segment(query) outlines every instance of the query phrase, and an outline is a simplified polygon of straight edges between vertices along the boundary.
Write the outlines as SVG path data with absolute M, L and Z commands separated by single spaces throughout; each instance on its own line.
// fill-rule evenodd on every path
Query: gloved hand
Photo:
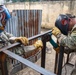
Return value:
M 17 37 L 16 36 L 15 41 L 20 42 L 24 45 L 27 45 L 28 43 L 28 38 L 24 37 Z
M 41 47 L 42 49 L 43 45 L 43 44 L 41 40 L 38 40 L 33 44 L 35 48 L 37 48 Z
M 61 33 L 61 31 L 56 27 L 55 26 L 52 30 L 52 34 L 57 37 L 57 35 Z
M 59 53 L 60 49 L 59 47 L 53 49 L 57 52 L 55 53 Z

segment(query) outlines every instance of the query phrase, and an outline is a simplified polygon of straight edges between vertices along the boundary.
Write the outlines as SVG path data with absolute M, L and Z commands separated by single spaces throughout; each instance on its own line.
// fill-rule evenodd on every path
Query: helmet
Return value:
M 0 33 L 4 30 L 6 23 L 10 17 L 11 17 L 9 12 L 7 8 L 3 5 L 0 5 Z
M 55 26 L 63 33 L 61 34 L 67 35 L 68 34 L 68 30 L 70 18 L 69 16 L 62 14 L 60 14 L 57 18 L 55 22 Z

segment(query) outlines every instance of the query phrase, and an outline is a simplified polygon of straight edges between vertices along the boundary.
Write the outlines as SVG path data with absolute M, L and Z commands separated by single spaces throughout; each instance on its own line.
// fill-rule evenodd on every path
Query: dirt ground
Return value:
M 54 68 L 55 58 L 55 52 L 52 46 L 48 41 L 47 44 L 47 48 L 48 48 L 46 52 L 46 60 L 45 69 L 51 72 L 54 72 Z M 18 75 L 39 75 L 41 74 L 32 69 L 28 67 L 22 70 L 15 74 Z M 65 73 L 65 71 L 63 71 L 62 75 L 71 75 L 69 74 L 71 71 L 71 70 L 68 66 L 67 68 L 68 73 L 66 74 Z M 41 58 L 34 64 L 37 64 L 39 67 L 41 64 Z M 74 63 L 74 61 L 76 58 L 75 56 L 72 61 L 73 65 Z M 41 34 L 42 33 L 46 31 L 47 30 L 42 30 Z M 54 38 L 55 40 L 57 39 L 55 38 Z M 65 57 L 66 59 L 66 54 Z M 66 70 L 66 69 L 62 69 L 65 70 Z

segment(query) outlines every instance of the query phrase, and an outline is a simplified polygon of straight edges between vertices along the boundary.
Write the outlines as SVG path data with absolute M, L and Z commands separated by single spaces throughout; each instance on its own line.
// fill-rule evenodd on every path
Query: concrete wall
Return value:
M 41 26 L 46 28 L 50 28 L 53 27 L 55 22 L 56 18 L 58 15 L 64 13 L 62 14 L 67 13 L 71 13 L 76 15 L 75 11 L 76 13 L 76 8 L 75 10 L 76 6 L 76 4 L 75 6 L 76 1 L 72 0 L 74 1 L 70 0 L 72 1 L 66 1 L 68 0 L 64 1 L 50 1 L 36 2 L 30 2 L 20 3 L 16 3 L 6 4 L 6 5 L 9 10 L 10 11 L 18 9 L 30 9 L 28 10 L 32 9 L 36 9 L 37 11 L 37 9 L 42 10 L 42 25 Z

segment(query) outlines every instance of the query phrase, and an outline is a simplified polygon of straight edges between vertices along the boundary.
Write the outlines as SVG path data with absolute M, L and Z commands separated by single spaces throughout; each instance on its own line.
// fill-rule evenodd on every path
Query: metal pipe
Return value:
M 61 75 L 62 71 L 63 58 L 64 54 L 64 47 L 60 45 L 60 50 L 59 54 L 58 67 L 58 71 L 57 75 Z
M 46 37 L 44 35 L 42 38 L 43 46 L 41 54 L 41 67 L 45 68 L 45 64 L 46 54 Z M 42 73 L 41 75 L 43 75 Z
M 41 34 L 36 35 L 32 37 L 28 38 L 29 41 L 35 39 L 44 35 L 48 33 L 51 33 L 52 31 L 53 30 L 49 30 Z

